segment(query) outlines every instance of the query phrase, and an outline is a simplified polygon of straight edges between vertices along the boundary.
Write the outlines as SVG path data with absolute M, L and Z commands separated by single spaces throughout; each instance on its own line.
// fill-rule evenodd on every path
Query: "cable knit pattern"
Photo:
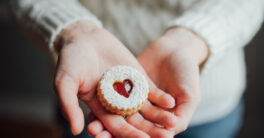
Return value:
M 200 78 L 201 82 L 201 88 L 202 102 L 195 113 L 190 125 L 196 125 L 212 121 L 220 118 L 232 111 L 241 98 L 246 84 L 245 73 L 245 68 L 243 48 L 252 38 L 256 33 L 262 24 L 264 11 L 264 0 L 79 0 L 81 1 L 73 0 L 13 0 L 12 6 L 17 18 L 21 20 L 24 25 L 29 26 L 42 34 L 42 37 L 52 51 L 54 39 L 61 29 L 70 24 L 78 20 L 89 19 L 101 27 L 103 22 L 105 28 L 117 36 L 128 48 L 133 53 L 137 55 L 152 41 L 161 35 L 167 28 L 175 26 L 182 26 L 192 30 L 202 37 L 207 43 L 210 49 L 210 56 L 203 70 Z
M 264 0 L 250 0 L 252 1 L 244 0 L 209 0 L 207 1 L 203 1 L 195 6 L 192 10 L 187 11 L 180 17 L 174 20 L 169 23 L 169 27 L 174 26 L 183 26 L 192 30 L 200 35 L 208 44 L 210 48 L 210 57 L 205 66 L 203 72 L 209 68 L 211 63 L 215 63 L 214 59 L 215 60 L 222 57 L 227 48 L 237 48 L 245 46 L 253 37 L 260 27 L 261 27 L 264 15 Z
M 40 36 L 42 36 L 44 40 L 44 42 L 46 42 L 49 47 L 50 51 L 53 51 L 53 43 L 55 39 L 57 34 L 64 28 L 70 24 L 79 20 L 90 20 L 94 22 L 97 26 L 102 27 L 102 25 L 100 21 L 99 22 L 95 16 L 94 16 L 76 0 L 18 0 L 16 1 L 11 1 L 13 2 L 12 7 L 14 12 L 19 19 L 24 22 L 25 26 L 34 28 Z

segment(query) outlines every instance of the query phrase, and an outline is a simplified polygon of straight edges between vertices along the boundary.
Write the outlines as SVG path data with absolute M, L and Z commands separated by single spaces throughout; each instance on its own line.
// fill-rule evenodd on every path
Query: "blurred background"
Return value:
M 0 54 L 0 138 L 7 138 L 17 137 L 22 138 L 48 138 L 62 138 L 62 132 L 56 123 L 55 112 L 56 97 L 52 89 L 52 71 L 54 68 L 51 61 L 46 53 L 31 43 L 21 34 L 8 13 L 7 0 L 0 0 L 0 43 L 1 47 Z M 248 79 L 246 92 L 244 96 L 246 109 L 243 128 L 237 138 L 250 138 L 263 136 L 264 134 L 263 126 L 264 122 L 264 87 L 263 83 L 264 73 L 264 28 L 262 28 L 253 40 L 246 48 L 247 73 Z

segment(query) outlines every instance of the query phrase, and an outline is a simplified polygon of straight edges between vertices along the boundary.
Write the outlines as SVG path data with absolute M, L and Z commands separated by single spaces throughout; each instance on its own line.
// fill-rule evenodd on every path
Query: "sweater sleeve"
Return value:
M 101 23 L 91 12 L 84 7 L 76 0 L 11 0 L 11 6 L 12 10 L 16 18 L 19 22 L 26 30 L 24 31 L 34 31 L 30 34 L 37 34 L 39 38 L 44 44 L 44 45 L 48 46 L 50 51 L 53 51 L 54 49 L 53 43 L 57 35 L 62 29 L 71 24 L 79 20 L 90 20 L 95 23 L 98 27 L 102 27 Z
M 260 28 L 262 24 L 264 13 L 264 0 L 204 0 L 191 9 L 182 14 L 179 18 L 171 21 L 168 26 L 170 27 L 177 26 L 182 26 L 187 28 L 197 33 L 200 37 L 206 41 L 209 47 L 210 52 L 210 56 L 205 64 L 203 68 L 202 73 L 207 72 L 211 65 L 217 61 L 220 58 L 224 56 L 225 51 L 245 46 L 254 36 Z

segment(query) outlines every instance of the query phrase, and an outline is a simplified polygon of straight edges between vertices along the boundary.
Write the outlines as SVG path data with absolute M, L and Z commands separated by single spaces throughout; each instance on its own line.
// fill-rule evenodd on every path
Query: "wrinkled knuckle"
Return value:
M 61 78 L 60 76 L 56 76 L 54 80 L 54 83 L 57 87 L 60 83 L 61 84 L 62 79 Z
M 123 130 L 127 129 L 126 125 L 122 123 L 118 125 L 113 125 L 114 128 L 117 133 Z
M 59 88 L 63 86 L 65 82 L 67 76 L 64 74 L 57 76 L 56 77 L 54 81 L 54 84 L 56 88 Z
M 171 124 L 169 123 L 173 121 L 172 115 L 170 115 L 170 114 L 165 112 L 161 112 L 160 115 L 160 119 L 165 122 L 167 123 L 165 124 Z
M 171 117 L 170 122 L 170 126 L 171 128 L 175 128 L 177 125 L 177 121 L 176 116 L 172 116 L 174 117 Z
M 56 77 L 53 83 L 54 87 L 54 89 L 58 91 L 58 90 L 63 84 L 63 80 L 60 78 Z
M 69 73 L 67 73 L 67 72 L 60 69 L 57 73 L 55 77 L 54 82 L 53 81 L 55 89 L 59 89 L 63 87 L 67 84 L 69 83 L 71 84 L 76 82 L 76 79 L 73 77 L 76 76 Z
M 53 82 L 54 86 L 58 86 L 61 80 L 61 73 L 58 73 L 58 71 L 54 78 Z
M 161 119 L 165 121 L 167 124 L 171 122 L 172 121 L 172 117 L 168 114 L 167 113 L 163 113 L 163 117 Z

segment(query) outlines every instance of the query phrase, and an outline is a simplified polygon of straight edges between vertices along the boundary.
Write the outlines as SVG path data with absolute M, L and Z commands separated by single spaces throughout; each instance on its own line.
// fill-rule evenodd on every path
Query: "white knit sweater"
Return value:
M 137 55 L 153 40 L 162 34 L 168 27 L 177 26 L 183 26 L 192 30 L 202 37 L 209 45 L 210 49 L 210 56 L 201 73 L 201 89 L 202 101 L 191 121 L 191 125 L 196 125 L 212 121 L 220 118 L 230 113 L 239 101 L 245 88 L 245 68 L 243 48 L 253 37 L 261 26 L 264 14 L 264 0 L 79 0 L 18 0 L 12 2 L 13 10 L 16 16 L 27 29 L 33 29 L 52 51 L 53 49 L 53 42 L 57 34 L 65 27 L 70 24 L 79 20 L 91 20 L 99 26 L 105 28 L 114 34 L 136 55 Z

